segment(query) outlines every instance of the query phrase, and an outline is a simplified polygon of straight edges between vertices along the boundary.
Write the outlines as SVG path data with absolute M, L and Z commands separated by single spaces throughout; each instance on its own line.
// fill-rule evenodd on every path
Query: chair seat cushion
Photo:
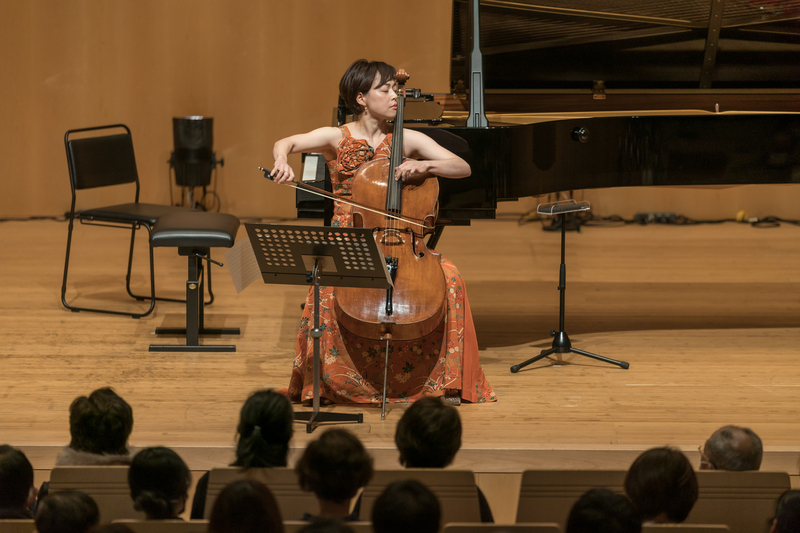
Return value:
M 80 220 L 88 220 L 106 222 L 133 223 L 138 222 L 152 227 L 160 217 L 168 213 L 193 211 L 191 209 L 181 207 L 165 205 L 142 203 L 128 203 L 86 210 L 79 212 Z
M 202 211 L 186 210 L 187 211 L 174 212 L 161 216 L 157 221 L 151 233 L 151 243 L 155 247 L 232 247 L 235 241 L 236 234 L 240 223 L 239 219 L 233 215 L 220 213 L 211 213 Z

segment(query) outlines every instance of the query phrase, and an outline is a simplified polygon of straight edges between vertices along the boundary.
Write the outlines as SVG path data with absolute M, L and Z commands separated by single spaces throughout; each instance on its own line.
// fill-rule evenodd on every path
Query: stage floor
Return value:
M 721 424 L 748 425 L 762 437 L 766 449 L 763 470 L 785 470 L 797 478 L 800 455 L 800 228 L 788 225 L 764 230 L 745 225 L 587 227 L 567 235 L 566 331 L 575 347 L 631 363 L 628 371 L 573 354 L 544 360 L 513 375 L 508 368 L 550 346 L 550 330 L 558 327 L 560 233 L 543 231 L 538 223 L 519 225 L 512 217 L 446 229 L 438 250 L 457 264 L 465 279 L 479 339 L 482 366 L 497 395 L 497 403 L 459 406 L 464 426 L 463 447 L 454 466 L 473 469 L 488 484 L 529 468 L 626 468 L 639 452 L 652 446 L 677 445 L 698 465 L 697 447 Z M 207 326 L 241 327 L 241 336 L 206 342 L 236 344 L 237 353 L 149 353 L 155 327 L 182 324 L 183 304 L 159 302 L 153 315 L 143 319 L 67 311 L 59 301 L 67 227 L 66 222 L 34 221 L 0 223 L 2 363 L 0 378 L 0 441 L 22 447 L 40 470 L 50 468 L 60 447 L 68 443 L 68 407 L 73 398 L 102 386 L 113 386 L 134 408 L 135 425 L 131 440 L 133 446 L 165 445 L 177 448 L 195 471 L 230 462 L 238 410 L 250 391 L 264 387 L 285 388 L 288 384 L 304 287 L 254 284 L 237 295 L 226 269 L 214 270 L 215 303 L 207 309 Z M 127 233 L 107 228 L 79 227 L 67 299 L 89 304 L 143 306 L 124 296 Z M 324 410 L 364 413 L 364 424 L 348 424 L 374 453 L 378 467 L 397 467 L 392 433 L 404 407 L 390 405 L 382 422 L 379 406 L 334 406 Z M 172 249 L 156 249 L 158 294 L 182 297 L 187 263 Z M 146 248 L 144 231 L 139 242 L 134 286 L 145 288 Z M 298 423 L 293 441 L 295 452 L 313 437 Z

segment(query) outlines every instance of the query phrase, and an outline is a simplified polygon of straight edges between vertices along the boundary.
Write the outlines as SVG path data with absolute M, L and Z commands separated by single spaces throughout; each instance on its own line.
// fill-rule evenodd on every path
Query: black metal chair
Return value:
M 72 195 L 66 253 L 61 295 L 63 305 L 74 312 L 88 311 L 124 315 L 139 319 L 152 313 L 156 300 L 182 302 L 186 300 L 167 298 L 157 298 L 155 294 L 155 278 L 152 243 L 149 246 L 150 295 L 136 295 L 131 288 L 131 277 L 136 231 L 143 227 L 150 233 L 157 220 L 164 214 L 187 211 L 187 208 L 139 202 L 140 187 L 130 129 L 122 124 L 68 130 L 65 135 L 65 143 Z M 126 278 L 126 290 L 131 297 L 141 301 L 150 300 L 149 309 L 142 313 L 85 307 L 70 305 L 66 299 L 70 255 L 74 223 L 76 219 L 85 224 L 131 229 L 131 237 Z M 136 184 L 132 202 L 84 210 L 76 212 L 77 191 L 124 184 Z M 84 132 L 101 132 L 101 135 L 73 137 Z M 214 301 L 209 275 L 208 286 L 210 300 L 207 305 Z

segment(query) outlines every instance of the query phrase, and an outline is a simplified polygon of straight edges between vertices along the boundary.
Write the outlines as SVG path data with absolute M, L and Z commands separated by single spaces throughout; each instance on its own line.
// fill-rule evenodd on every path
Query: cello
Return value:
M 385 258 L 394 287 L 386 290 L 378 289 L 334 288 L 336 314 L 341 327 L 360 337 L 382 340 L 391 340 L 410 340 L 422 338 L 436 330 L 444 319 L 446 312 L 446 281 L 440 263 L 440 256 L 426 247 L 423 237 L 433 230 L 438 208 L 439 184 L 434 176 L 419 184 L 405 183 L 394 179 L 395 168 L 403 162 L 403 114 L 407 74 L 402 69 L 397 72 L 398 94 L 397 114 L 393 126 L 391 154 L 389 158 L 374 159 L 362 165 L 355 174 L 352 189 L 352 218 L 354 227 L 374 228 L 373 234 Z M 406 218 L 424 221 L 422 225 L 409 223 Z M 367 209 L 361 206 L 371 206 L 378 209 Z

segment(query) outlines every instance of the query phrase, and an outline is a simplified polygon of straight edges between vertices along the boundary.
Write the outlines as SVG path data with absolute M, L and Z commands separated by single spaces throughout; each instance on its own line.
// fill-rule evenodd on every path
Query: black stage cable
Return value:
M 567 230 L 570 231 L 575 229 L 569 220 L 577 221 L 579 226 L 598 227 L 618 227 L 631 224 L 650 225 L 655 224 L 662 225 L 685 226 L 707 224 L 719 224 L 732 222 L 739 223 L 746 223 L 756 228 L 769 228 L 778 227 L 783 223 L 800 226 L 800 220 L 786 219 L 774 216 L 758 217 L 747 217 L 745 211 L 740 211 L 735 218 L 715 219 L 692 219 L 683 215 L 670 215 L 667 220 L 626 219 L 618 215 L 611 215 L 599 218 L 590 212 L 575 213 L 568 220 Z M 543 231 L 560 231 L 560 218 L 540 217 L 535 210 L 531 210 L 518 217 L 518 224 L 522 225 L 530 222 L 539 221 Z
M 52 220 L 50 221 L 66 222 L 69 218 L 68 214 L 61 217 L 57 216 L 40 216 L 18 217 L 6 217 L 0 218 L 0 223 L 4 222 L 27 221 Z

